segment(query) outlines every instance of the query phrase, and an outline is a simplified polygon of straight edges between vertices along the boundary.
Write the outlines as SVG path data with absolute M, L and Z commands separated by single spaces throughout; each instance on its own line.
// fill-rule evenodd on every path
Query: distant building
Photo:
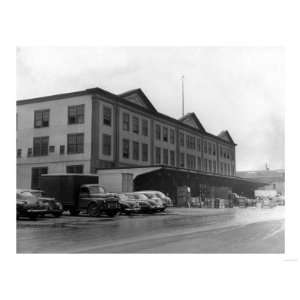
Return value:
M 257 182 L 265 183 L 265 185 L 261 187 L 260 188 L 260 189 L 271 190 L 275 190 L 282 195 L 286 194 L 285 193 L 285 170 L 283 169 L 273 170 L 269 170 L 269 168 L 266 168 L 266 170 L 252 171 L 239 171 L 237 172 L 237 176 L 247 179 L 256 181 Z

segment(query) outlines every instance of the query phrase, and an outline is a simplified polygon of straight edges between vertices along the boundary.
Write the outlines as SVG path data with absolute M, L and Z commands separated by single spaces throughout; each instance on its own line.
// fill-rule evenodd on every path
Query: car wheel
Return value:
M 62 213 L 63 212 L 55 212 L 57 213 L 53 213 L 53 216 L 56 218 L 61 217 Z
M 75 209 L 70 209 L 70 214 L 73 216 L 78 216 L 78 215 L 80 211 Z
M 99 216 L 99 211 L 98 207 L 96 203 L 90 203 L 87 210 L 89 216 L 91 217 L 95 217 Z
M 106 213 L 109 217 L 115 217 L 117 213 L 116 211 L 110 211 Z

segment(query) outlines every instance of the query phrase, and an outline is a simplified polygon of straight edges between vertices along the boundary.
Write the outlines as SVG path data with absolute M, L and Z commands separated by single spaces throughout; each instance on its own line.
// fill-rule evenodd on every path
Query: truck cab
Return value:
M 97 184 L 85 184 L 80 186 L 79 196 L 79 200 L 78 202 L 80 210 L 87 210 L 87 212 L 90 216 L 94 217 L 98 216 L 102 213 L 106 213 L 107 215 L 112 217 L 116 215 L 120 210 L 119 199 L 118 195 L 113 193 L 106 193 L 103 187 Z

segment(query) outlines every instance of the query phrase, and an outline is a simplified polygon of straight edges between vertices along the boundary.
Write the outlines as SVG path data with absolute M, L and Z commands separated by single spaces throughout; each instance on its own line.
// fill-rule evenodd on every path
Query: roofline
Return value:
M 97 87 L 91 88 L 85 90 L 77 91 L 66 93 L 57 94 L 34 98 L 23 99 L 17 100 L 17 105 L 24 105 L 34 103 L 57 100 L 74 97 L 78 96 L 98 94 L 103 94 L 122 102 L 126 105 L 130 106 L 138 110 L 143 111 L 146 113 L 152 112 L 150 113 L 169 121 L 177 124 L 188 129 L 201 134 L 206 135 L 227 144 L 236 146 L 237 144 L 224 140 L 216 135 L 210 133 L 205 130 L 203 132 L 176 119 L 164 114 L 157 111 L 150 111 L 145 108 L 117 95 L 110 92 Z

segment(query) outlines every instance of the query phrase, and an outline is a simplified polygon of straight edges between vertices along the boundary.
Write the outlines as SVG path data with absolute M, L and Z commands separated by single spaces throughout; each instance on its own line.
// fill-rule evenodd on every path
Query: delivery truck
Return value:
M 69 212 L 73 215 L 77 215 L 81 212 L 87 212 L 89 216 L 94 217 L 100 216 L 103 213 L 113 218 L 120 210 L 119 198 L 117 194 L 111 193 L 107 193 L 102 186 L 98 184 L 98 175 L 74 174 L 42 174 L 40 180 L 40 187 L 46 195 L 53 197 L 62 204 L 64 210 Z

